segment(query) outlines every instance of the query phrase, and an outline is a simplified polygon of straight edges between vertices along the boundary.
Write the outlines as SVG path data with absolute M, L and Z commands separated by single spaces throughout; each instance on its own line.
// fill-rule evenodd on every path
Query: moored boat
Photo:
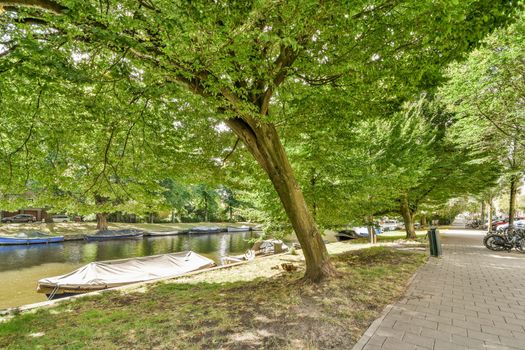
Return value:
M 0 245 L 18 245 L 39 244 L 58 243 L 64 241 L 64 236 L 53 236 L 49 235 L 39 232 L 32 232 L 30 233 L 23 233 L 13 236 L 0 236 Z
M 110 230 L 106 231 L 99 231 L 95 234 L 91 235 L 84 235 L 85 240 L 90 241 L 101 241 L 105 240 L 124 239 L 141 239 L 144 235 L 144 231 L 134 230 Z
M 216 226 L 198 226 L 191 228 L 189 231 L 189 233 L 215 233 L 224 232 L 227 230 L 226 229 Z
M 338 241 L 342 241 L 355 239 L 360 238 L 358 234 L 353 230 L 340 230 L 342 231 L 338 231 L 335 236 Z
M 232 226 L 228 226 L 227 228 L 227 232 L 245 232 L 250 231 L 253 229 L 249 226 L 245 225 L 237 227 Z
M 190 251 L 142 257 L 95 262 L 86 265 L 65 275 L 51 277 L 38 280 L 37 292 L 46 294 L 49 299 L 57 298 L 94 291 L 107 289 L 125 285 L 159 279 L 179 276 L 191 272 L 216 266 L 213 260 Z

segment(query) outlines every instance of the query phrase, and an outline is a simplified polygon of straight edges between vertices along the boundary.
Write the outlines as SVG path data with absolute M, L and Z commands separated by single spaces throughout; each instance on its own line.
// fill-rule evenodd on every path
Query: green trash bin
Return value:
M 430 255 L 436 257 L 438 257 L 442 255 L 442 248 L 440 240 L 439 232 L 437 228 L 431 228 L 428 232 L 429 243 L 430 249 Z

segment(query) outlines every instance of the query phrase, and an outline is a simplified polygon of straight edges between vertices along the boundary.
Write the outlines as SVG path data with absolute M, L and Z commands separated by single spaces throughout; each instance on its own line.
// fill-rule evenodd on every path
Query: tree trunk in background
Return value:
M 377 242 L 377 237 L 374 225 L 373 224 L 373 217 L 371 216 L 370 215 L 367 219 L 367 225 L 369 236 L 369 242 L 372 244 L 376 244 Z
M 406 234 L 406 238 L 409 239 L 415 239 L 416 237 L 415 228 L 414 230 L 413 214 L 409 207 L 408 198 L 405 194 L 401 199 L 400 210 L 404 221 Z
M 481 207 L 481 226 L 482 230 L 485 223 L 485 218 L 486 204 L 485 200 L 482 200 Z
M 96 214 L 97 224 L 97 230 L 108 230 L 107 213 L 98 213 Z
M 513 226 L 514 222 L 514 219 L 516 215 L 516 204 L 517 194 L 519 187 L 519 178 L 516 174 L 511 176 L 510 190 L 509 211 L 509 232 L 513 232 L 514 228 Z
M 228 125 L 244 143 L 250 152 L 265 171 L 270 179 L 281 201 L 301 246 L 305 258 L 306 266 L 305 279 L 313 282 L 317 282 L 327 277 L 336 275 L 336 271 L 330 261 L 328 252 L 312 215 L 309 211 L 302 192 L 297 182 L 285 151 L 274 125 L 270 123 L 261 122 L 248 117 L 230 119 L 226 121 Z
M 493 208 L 492 201 L 492 197 L 490 197 L 488 203 L 488 232 L 491 233 L 492 231 L 492 214 Z
M 422 215 L 421 218 L 421 224 L 422 228 L 427 226 L 427 220 L 426 215 Z
M 312 174 L 310 182 L 312 190 L 313 196 L 312 211 L 313 219 L 316 220 L 317 216 L 317 207 L 316 190 L 315 188 L 317 180 L 315 174 L 315 170 L 312 170 Z

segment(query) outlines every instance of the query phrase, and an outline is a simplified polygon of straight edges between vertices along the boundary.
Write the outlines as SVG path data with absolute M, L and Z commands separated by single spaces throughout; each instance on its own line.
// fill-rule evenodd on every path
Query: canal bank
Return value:
M 83 240 L 75 240 L 62 243 L 22 246 L 0 246 L 0 278 L 4 281 L 0 286 L 0 309 L 38 302 L 47 300 L 44 295 L 36 293 L 36 282 L 42 278 L 68 273 L 90 262 L 136 257 L 192 250 L 213 260 L 219 264 L 223 256 L 242 254 L 252 245 L 251 240 L 257 237 L 257 232 L 236 232 L 234 233 L 190 234 L 153 237 L 148 237 L 138 240 L 112 240 L 97 242 L 87 242 Z
M 122 291 L 109 291 L 85 298 L 62 302 L 49 309 L 41 309 L 35 313 L 23 313 L 0 325 L 0 346 L 16 348 L 56 347 L 101 348 L 107 349 L 156 347 L 161 348 L 266 348 L 271 349 L 294 348 L 349 348 L 383 308 L 401 295 L 407 280 L 426 259 L 426 255 L 416 252 L 391 249 L 397 243 L 388 243 L 381 247 L 366 248 L 368 244 L 335 243 L 326 245 L 341 276 L 316 285 L 301 282 L 300 278 L 304 271 L 304 260 L 301 254 L 295 255 L 288 254 L 259 259 L 232 268 L 209 271 L 156 283 L 131 286 Z M 293 265 L 296 269 L 284 270 L 283 264 Z

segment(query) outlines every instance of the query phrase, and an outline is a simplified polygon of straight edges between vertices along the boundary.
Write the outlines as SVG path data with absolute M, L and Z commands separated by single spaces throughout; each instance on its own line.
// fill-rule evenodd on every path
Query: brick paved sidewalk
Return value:
M 443 258 L 431 258 L 429 262 L 419 270 L 408 289 L 404 299 L 385 310 L 386 314 L 374 322 L 355 346 L 354 350 L 398 349 L 403 350 L 423 349 L 444 350 L 467 349 L 525 349 L 525 255 L 515 252 L 498 253 L 490 251 L 482 246 L 483 235 L 474 231 L 456 230 L 442 232 L 443 250 Z

